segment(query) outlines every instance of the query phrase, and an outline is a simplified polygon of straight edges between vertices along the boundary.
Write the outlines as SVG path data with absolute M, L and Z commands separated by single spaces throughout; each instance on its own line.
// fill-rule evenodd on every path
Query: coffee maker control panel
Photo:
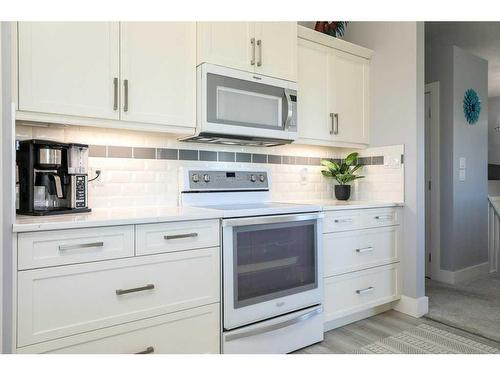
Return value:
M 72 184 L 71 182 L 72 190 L 72 208 L 83 208 L 87 207 L 87 175 L 72 175 Z

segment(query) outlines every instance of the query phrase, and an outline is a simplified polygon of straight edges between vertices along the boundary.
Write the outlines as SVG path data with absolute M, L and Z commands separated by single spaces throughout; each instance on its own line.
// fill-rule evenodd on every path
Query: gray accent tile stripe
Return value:
M 235 160 L 235 153 L 233 152 L 218 152 L 218 160 L 222 162 L 234 162 Z
M 90 145 L 89 148 L 89 156 L 92 157 L 106 157 L 107 155 L 107 148 L 106 146 L 98 145 Z
M 132 158 L 132 149 L 131 147 L 113 146 L 108 146 L 108 157 L 117 158 Z
M 133 157 L 137 159 L 156 159 L 156 150 L 157 149 L 153 148 L 134 147 L 133 150 Z
M 267 155 L 265 154 L 252 154 L 252 162 L 255 163 L 267 163 Z
M 179 160 L 198 160 L 198 150 L 192 150 L 180 149 L 179 152 Z
M 264 164 L 262 163 L 292 165 L 301 165 L 320 166 L 323 159 L 329 160 L 340 163 L 342 159 L 333 159 L 316 157 L 264 154 L 256 154 L 236 152 L 182 149 L 136 147 L 89 145 L 89 157 L 127 158 L 146 159 L 208 161 L 255 163 Z M 357 163 L 365 166 L 374 165 L 384 165 L 384 155 L 380 156 L 364 157 L 358 157 Z M 402 153 L 401 158 L 401 163 L 404 163 L 404 156 Z
M 176 149 L 169 149 L 159 148 L 161 149 L 157 149 L 157 159 L 174 160 L 178 160 L 178 150 Z
M 217 152 L 213 151 L 208 151 L 200 150 L 199 155 L 199 160 L 204 161 L 217 161 Z

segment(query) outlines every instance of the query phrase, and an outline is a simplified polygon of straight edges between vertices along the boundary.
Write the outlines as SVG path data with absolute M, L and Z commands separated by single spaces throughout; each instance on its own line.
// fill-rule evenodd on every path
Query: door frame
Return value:
M 440 265 L 440 130 L 440 82 L 436 81 L 425 85 L 425 94 L 430 94 L 430 128 L 431 132 L 430 145 L 430 156 L 426 153 L 425 157 L 428 158 L 432 155 L 439 156 L 430 159 L 431 171 L 430 180 L 432 183 L 430 193 L 425 195 L 426 203 L 429 198 L 431 202 L 431 211 L 426 213 L 425 217 L 426 221 L 426 247 L 429 243 L 431 256 L 430 269 L 430 278 L 439 279 L 439 275 L 441 270 Z M 435 229 L 427 242 L 427 236 L 428 220 L 430 220 L 430 227 Z M 425 173 L 426 193 L 429 189 L 427 179 L 428 175 Z M 425 128 L 425 142 L 427 142 L 428 134 Z M 426 254 L 425 265 L 429 262 L 426 250 Z

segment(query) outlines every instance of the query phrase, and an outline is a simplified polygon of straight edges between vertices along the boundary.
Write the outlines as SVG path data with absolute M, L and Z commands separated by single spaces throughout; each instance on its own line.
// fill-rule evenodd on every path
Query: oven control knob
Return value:
M 250 179 L 252 182 L 256 182 L 256 176 L 252 174 L 251 176 L 250 174 Z
M 265 176 L 263 175 L 259 175 L 259 180 L 260 182 L 264 182 L 265 180 Z
M 192 181 L 196 183 L 199 182 L 199 175 L 197 174 L 193 174 L 192 177 Z
M 203 179 L 206 183 L 210 182 L 210 175 L 206 174 L 203 175 Z

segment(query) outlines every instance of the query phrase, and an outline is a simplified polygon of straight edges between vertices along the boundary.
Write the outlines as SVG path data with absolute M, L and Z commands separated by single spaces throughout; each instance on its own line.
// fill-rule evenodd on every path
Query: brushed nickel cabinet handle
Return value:
M 105 244 L 101 241 L 99 242 L 85 243 L 81 244 L 69 245 L 59 245 L 59 251 L 64 251 L 80 249 L 84 248 L 99 247 L 103 247 L 104 245 Z
M 133 288 L 129 289 L 117 289 L 116 291 L 116 295 L 122 295 L 137 292 L 149 290 L 153 290 L 155 288 L 154 284 L 147 284 L 147 285 L 140 287 Z
M 382 215 L 380 216 L 378 215 L 374 217 L 377 220 L 392 220 L 393 216 L 391 215 Z
M 330 113 L 331 125 L 329 134 L 332 135 L 334 134 L 334 113 Z
M 128 100 L 128 92 L 129 90 L 128 79 L 125 79 L 123 85 L 124 83 L 124 105 L 123 110 L 124 112 L 128 112 L 129 107 Z
M 338 113 L 334 113 L 333 116 L 333 133 L 334 135 L 338 135 L 339 133 L 339 115 Z
M 255 65 L 255 38 L 251 38 L 250 43 L 251 43 L 252 51 L 252 58 L 250 62 L 250 63 L 252 66 Z
M 113 97 L 114 95 L 113 102 L 113 110 L 115 110 L 115 112 L 118 108 L 118 79 L 116 76 L 113 80 Z
M 373 251 L 373 247 L 367 247 L 365 248 L 359 248 L 355 250 L 358 253 L 364 253 Z
M 165 235 L 164 238 L 166 240 L 170 240 L 188 238 L 193 238 L 198 236 L 198 233 L 188 233 L 184 234 L 170 235 Z
M 144 351 L 141 351 L 134 354 L 153 354 L 154 352 L 154 347 L 152 346 L 147 347 Z
M 370 293 L 374 291 L 374 287 L 370 287 L 372 286 L 369 287 L 364 289 L 356 290 L 356 293 L 359 295 Z
M 262 66 L 262 40 L 258 39 L 260 40 L 257 40 L 257 45 L 259 48 L 259 59 L 257 63 L 258 68 L 259 67 Z

